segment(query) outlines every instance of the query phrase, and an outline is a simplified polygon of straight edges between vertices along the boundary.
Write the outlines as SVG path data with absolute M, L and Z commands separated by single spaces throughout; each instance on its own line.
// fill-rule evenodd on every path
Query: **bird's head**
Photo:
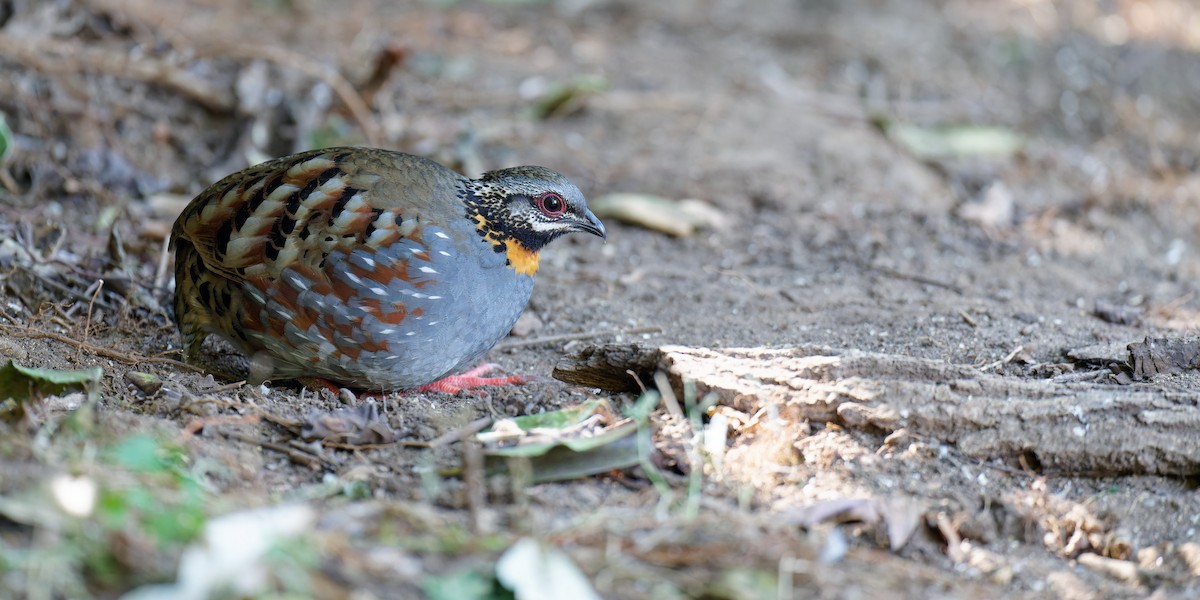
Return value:
M 469 218 L 474 220 L 481 236 L 498 250 L 508 252 L 509 264 L 519 272 L 530 275 L 536 271 L 539 252 L 545 245 L 564 234 L 580 231 L 606 238 L 605 227 L 589 208 L 581 191 L 563 175 L 543 167 L 525 166 L 492 171 L 471 182 L 473 187 L 465 199 Z

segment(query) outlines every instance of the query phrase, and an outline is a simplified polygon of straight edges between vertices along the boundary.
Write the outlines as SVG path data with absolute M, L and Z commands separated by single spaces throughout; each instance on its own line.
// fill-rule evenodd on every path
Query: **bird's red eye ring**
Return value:
M 546 192 L 535 197 L 534 200 L 537 207 L 543 214 L 552 217 L 559 217 L 566 213 L 567 207 L 567 203 L 559 194 L 551 192 Z

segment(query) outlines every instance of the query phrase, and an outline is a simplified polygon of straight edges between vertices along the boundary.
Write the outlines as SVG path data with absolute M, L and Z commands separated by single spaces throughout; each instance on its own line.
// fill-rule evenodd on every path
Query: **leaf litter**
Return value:
M 636 7 L 360 6 L 216 3 L 179 21 L 179 7 L 138 0 L 18 4 L 0 25 L 5 158 L 0 164 L 3 354 L 44 374 L 100 370 L 89 396 L 26 378 L 46 402 L 39 419 L 0 423 L 3 586 L 75 597 L 114 597 L 147 582 L 191 586 L 190 568 L 221 573 L 205 533 L 229 523 L 256 535 L 241 571 L 264 591 L 302 596 L 417 595 L 453 578 L 483 598 L 505 593 L 495 566 L 513 548 L 530 547 L 573 567 L 604 597 L 823 595 L 980 597 L 1195 591 L 1195 547 L 1185 539 L 1196 511 L 1186 484 L 1190 409 L 1174 390 L 1195 390 L 1197 379 L 1179 332 L 1195 322 L 1192 191 L 1186 77 L 1162 87 L 1158 69 L 1140 69 L 1136 94 L 1105 70 L 1146 58 L 1186 66 L 1189 42 L 1164 19 L 1150 51 L 1131 28 L 1118 40 L 1119 9 L 1063 11 L 1061 37 L 1047 34 L 1025 13 L 991 14 L 985 28 L 954 3 L 905 9 L 850 2 L 831 8 L 764 3 L 751 12 L 715 7 L 699 20 L 688 2 Z M 170 203 L 248 162 L 319 144 L 373 141 L 475 169 L 527 161 L 556 164 L 583 177 L 591 190 L 626 189 L 663 198 L 705 198 L 712 220 L 677 238 L 617 225 L 606 249 L 592 256 L 567 248 L 550 256 L 533 303 L 544 336 L 496 351 L 505 369 L 546 371 L 563 352 L 595 337 L 645 341 L 648 330 L 681 348 L 837 346 L 789 372 L 729 352 L 692 379 L 721 398 L 707 408 L 679 376 L 642 395 L 659 365 L 612 360 L 624 351 L 593 350 L 593 360 L 627 367 L 589 381 L 620 381 L 621 393 L 543 383 L 482 398 L 387 397 L 377 407 L 290 387 L 230 385 L 200 378 L 176 360 L 177 340 L 168 316 Z M 584 455 L 634 442 L 620 461 L 600 459 L 550 485 L 514 473 L 460 478 L 478 432 L 492 422 L 589 404 L 596 397 L 611 402 L 613 419 L 534 426 L 537 452 L 590 444 Z M 905 400 L 990 398 L 975 424 L 1020 416 L 1041 442 L 995 445 Z M 1093 373 L 1057 348 L 1147 340 L 1130 362 Z M 549 110 L 534 127 L 518 82 L 538 79 L 566 85 L 541 97 Z M 228 348 L 212 342 L 208 370 L 240 374 L 246 367 Z M 901 152 L 869 124 L 872 113 L 909 128 Z M 313 513 L 268 528 L 295 500 Z M 1087 311 L 1095 299 L 1115 299 L 1119 310 Z M 583 85 L 588 72 L 604 72 L 602 87 Z M 913 28 L 934 34 L 912 51 Z M 780 517 L 808 512 L 805 529 Z M 1160 14 L 1166 2 L 1146 2 L 1138 10 Z M 1130 318 L 1122 306 L 1157 307 Z M 663 224 L 685 218 L 670 205 Z M 298 437 L 308 415 L 312 442 Z M 303 50 L 277 42 L 304 38 Z

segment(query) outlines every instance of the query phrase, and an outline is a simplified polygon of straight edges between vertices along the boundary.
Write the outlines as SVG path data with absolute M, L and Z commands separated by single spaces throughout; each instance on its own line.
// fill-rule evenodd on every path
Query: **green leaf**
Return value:
M 636 432 L 637 426 L 631 421 L 627 421 L 615 427 L 606 428 L 602 433 L 572 438 L 557 439 L 541 443 L 529 443 L 485 450 L 485 454 L 489 456 L 516 457 L 532 458 L 545 455 L 554 448 L 563 447 L 576 452 L 586 452 L 607 446 Z
M 647 390 L 638 399 L 634 404 L 626 409 L 626 414 L 631 418 L 640 423 L 646 423 L 660 402 L 661 396 L 657 390 Z
M 101 491 L 97 504 L 97 518 L 105 527 L 114 530 L 120 529 L 126 524 L 131 508 L 123 493 L 107 489 Z
M 571 81 L 554 85 L 536 101 L 532 107 L 533 117 L 540 119 L 546 119 L 557 116 L 568 116 L 581 110 L 591 96 L 607 89 L 608 83 L 603 77 L 596 75 L 583 75 Z
M 28 398 L 31 391 L 39 392 L 43 395 L 58 394 L 72 387 L 84 387 L 98 382 L 103 373 L 100 367 L 77 370 L 44 369 L 25 367 L 10 360 L 0 368 L 0 397 L 17 399 Z
M 499 439 L 507 441 L 485 446 L 484 452 L 487 469 L 491 472 L 504 471 L 511 459 L 528 459 L 532 481 L 536 483 L 580 478 L 638 464 L 639 458 L 635 435 L 639 426 L 629 418 L 608 426 L 599 424 L 617 418 L 609 404 L 602 400 L 592 400 L 576 406 L 541 414 L 520 416 L 506 421 L 508 429 L 516 424 L 516 431 L 508 432 L 500 425 L 478 435 L 481 440 Z
M 137 472 L 153 473 L 166 471 L 168 466 L 164 458 L 164 454 L 159 442 L 149 435 L 135 435 L 121 441 L 111 452 L 112 461 L 118 465 Z
M 0 164 L 6 159 L 13 146 L 13 135 L 6 121 L 3 113 L 0 113 Z
M 531 476 L 530 483 L 540 483 L 578 479 L 598 474 L 631 467 L 640 463 L 640 459 L 635 426 L 624 437 L 610 441 L 604 446 L 585 451 L 578 451 L 562 446 L 551 448 L 543 455 L 529 459 Z
M 884 128 L 889 137 L 919 158 L 926 159 L 977 157 L 1008 158 L 1022 149 L 1026 141 L 1024 137 L 1013 131 L 1005 128 L 971 125 L 925 127 L 902 123 L 884 123 Z
M 522 459 L 528 460 L 531 484 L 576 479 L 629 467 L 639 464 L 640 459 L 636 435 L 638 425 L 630 420 L 616 427 L 597 435 L 548 443 L 524 444 L 502 449 L 485 450 L 485 465 L 489 472 L 505 471 L 509 460 Z
M 473 570 L 464 570 L 443 575 L 431 576 L 424 578 L 421 585 L 426 597 L 432 600 L 491 600 L 499 597 L 494 591 L 496 583 L 494 579 Z
M 199 534 L 205 522 L 204 515 L 194 510 L 188 510 L 184 508 L 164 510 L 160 508 L 157 512 L 149 514 L 146 519 L 146 528 L 161 548 L 173 543 L 190 541 Z
M 607 408 L 607 403 L 600 400 L 590 400 L 574 406 L 558 410 L 543 413 L 517 416 L 511 419 L 522 431 L 529 431 L 540 428 L 553 429 L 561 429 L 573 426 L 582 422 L 600 410 Z
M 89 369 L 73 370 L 41 369 L 22 366 L 10 360 L 0 367 L 0 417 L 20 416 L 23 411 L 22 405 L 29 400 L 58 395 L 73 389 L 95 389 L 104 371 L 100 368 L 94 367 Z
M 776 573 L 748 567 L 734 567 L 721 573 L 716 580 L 706 592 L 706 596 L 716 599 L 741 600 L 752 600 L 758 598 L 767 598 L 776 596 L 779 590 Z

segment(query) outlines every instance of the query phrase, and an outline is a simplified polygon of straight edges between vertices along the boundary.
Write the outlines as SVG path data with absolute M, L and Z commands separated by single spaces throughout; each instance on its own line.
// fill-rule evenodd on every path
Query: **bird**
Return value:
M 522 377 L 481 377 L 493 364 L 460 373 L 477 361 L 509 332 L 529 301 L 542 249 L 566 233 L 583 232 L 607 239 L 606 227 L 591 211 L 582 192 L 562 174 L 544 167 L 522 166 L 491 171 L 472 180 L 430 159 L 395 151 L 360 147 L 336 147 L 303 152 L 271 160 L 229 175 L 201 192 L 186 206 L 172 227 L 171 245 L 175 253 L 174 316 L 181 336 L 184 361 L 195 363 L 205 339 L 214 333 L 248 356 L 260 379 L 283 379 L 370 392 L 386 392 L 422 389 L 453 392 L 479 386 L 521 382 Z

